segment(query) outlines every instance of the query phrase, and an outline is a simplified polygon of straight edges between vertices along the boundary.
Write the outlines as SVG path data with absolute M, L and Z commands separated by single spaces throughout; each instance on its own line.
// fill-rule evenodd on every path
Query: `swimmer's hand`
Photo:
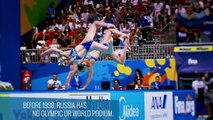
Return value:
M 58 61 L 58 66 L 64 67 L 68 66 L 68 60 L 65 56 L 61 56 Z
M 65 87 L 64 89 L 68 89 L 69 87 L 69 83 L 67 83 L 66 82 Z
M 77 90 L 85 90 L 87 88 L 82 87 L 84 88 L 80 88 Z

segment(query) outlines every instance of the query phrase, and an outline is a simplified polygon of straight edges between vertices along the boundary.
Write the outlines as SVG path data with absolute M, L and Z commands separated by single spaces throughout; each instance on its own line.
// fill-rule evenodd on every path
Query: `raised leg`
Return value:
M 112 24 L 106 23 L 102 21 L 94 21 L 90 27 L 83 41 L 82 42 L 82 43 L 87 42 L 93 40 L 96 33 L 97 27 L 103 27 L 110 28 L 114 28 L 116 27 Z
M 126 59 L 126 53 L 128 46 L 128 40 L 125 40 L 124 43 L 124 47 L 122 51 L 122 53 L 119 57 L 115 52 L 115 51 L 111 54 L 110 55 L 111 58 L 117 62 L 121 64 L 124 64 Z

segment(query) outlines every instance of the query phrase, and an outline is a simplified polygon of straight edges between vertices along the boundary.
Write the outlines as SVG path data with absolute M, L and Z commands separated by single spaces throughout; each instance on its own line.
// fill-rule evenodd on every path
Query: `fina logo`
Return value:
M 175 98 L 175 113 L 178 114 L 186 114 L 191 113 L 192 116 L 195 116 L 195 103 L 193 99 L 192 101 L 192 98 L 189 94 L 186 98 L 186 101 L 182 101 L 178 99 L 180 98 L 177 96 L 175 96 L 174 100 Z
M 189 58 L 188 60 L 188 64 L 191 65 L 197 65 L 198 64 L 198 60 L 196 59 Z
M 160 109 L 165 109 L 166 107 L 167 95 L 163 95 L 165 96 L 153 96 L 152 98 L 151 105 L 151 109 L 155 110 Z
M 126 118 L 135 117 L 139 117 L 139 108 L 137 107 L 132 106 L 134 105 L 128 105 L 126 99 L 122 96 L 121 98 L 120 96 L 119 102 L 119 106 L 120 106 L 124 107 L 120 110 L 122 111 L 119 117 L 119 120 L 125 120 Z

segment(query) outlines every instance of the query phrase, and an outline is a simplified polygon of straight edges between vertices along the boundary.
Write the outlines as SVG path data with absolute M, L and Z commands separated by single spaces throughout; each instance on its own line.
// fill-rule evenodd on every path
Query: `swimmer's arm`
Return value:
M 93 71 L 93 64 L 95 63 L 90 63 L 89 67 L 88 68 L 88 77 L 86 82 L 83 88 L 81 89 L 85 90 L 88 86 L 90 83 L 92 79 Z
M 72 77 L 71 77 L 73 73 L 74 75 L 73 71 L 69 71 L 68 75 L 67 76 L 65 85 L 65 89 L 69 88 L 69 84 Z
M 74 75 L 74 74 L 77 70 L 76 66 L 75 65 L 71 65 L 70 68 L 70 70 L 67 76 L 65 85 L 65 89 L 69 88 L 69 84 L 71 80 Z

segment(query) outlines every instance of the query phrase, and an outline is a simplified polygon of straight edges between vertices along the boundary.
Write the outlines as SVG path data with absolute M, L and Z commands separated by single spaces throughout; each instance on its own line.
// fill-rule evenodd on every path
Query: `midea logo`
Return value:
M 127 104 L 127 103 L 126 99 L 122 96 L 121 98 L 120 96 L 119 102 L 119 106 L 120 106 L 124 107 L 121 109 L 121 114 L 119 115 L 119 119 L 121 120 L 125 120 L 126 118 L 135 117 L 139 117 L 139 108 L 137 107 L 135 107 L 131 104 Z
M 188 64 L 191 65 L 197 65 L 198 64 L 198 60 L 196 59 L 189 58 L 188 60 Z

